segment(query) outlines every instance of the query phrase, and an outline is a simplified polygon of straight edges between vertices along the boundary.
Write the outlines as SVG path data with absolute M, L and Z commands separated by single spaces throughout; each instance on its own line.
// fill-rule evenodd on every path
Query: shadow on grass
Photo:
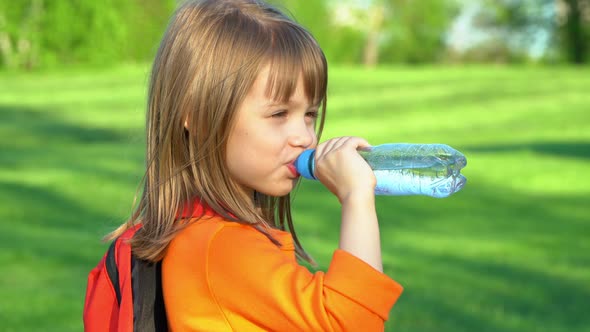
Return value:
M 59 110 L 53 109 L 0 105 L 0 134 L 4 139 L 0 141 L 0 172 L 3 168 L 10 171 L 27 169 L 43 182 L 44 175 L 49 176 L 56 172 L 68 173 L 73 175 L 82 174 L 81 178 L 103 176 L 113 182 L 125 181 L 134 186 L 138 180 L 138 173 L 130 174 L 126 169 L 133 168 L 139 171 L 144 159 L 143 155 L 144 149 L 142 142 L 138 142 L 139 133 L 133 132 L 125 132 L 101 128 L 94 128 L 74 123 L 62 118 Z M 84 187 L 84 181 L 70 184 Z
M 446 254 L 426 254 L 419 250 L 411 250 L 401 249 L 399 254 L 404 256 L 404 261 L 415 261 L 429 269 L 419 268 L 407 272 L 413 280 L 404 283 L 406 289 L 392 313 L 392 330 L 423 331 L 487 331 L 492 332 L 533 331 L 585 331 L 589 321 L 585 312 L 585 303 L 590 295 L 590 291 L 577 282 L 553 275 L 547 267 L 543 272 L 526 263 L 520 265 L 502 262 L 502 258 L 498 256 L 497 261 L 468 259 Z M 428 324 L 436 321 L 436 325 Z
M 572 142 L 543 142 L 535 143 L 535 142 L 524 144 L 520 143 L 516 144 L 486 145 L 480 145 L 472 147 L 466 146 L 465 151 L 487 153 L 509 153 L 521 151 L 531 151 L 537 153 L 556 156 L 557 157 L 568 157 L 590 159 L 590 142 L 586 141 Z
M 0 291 L 3 295 L 3 303 L 10 303 L 10 307 L 0 303 L 0 321 L 7 330 L 36 330 L 43 326 L 51 326 L 59 331 L 80 330 L 82 309 L 87 274 L 99 261 L 107 246 L 99 239 L 125 219 L 118 207 L 130 206 L 133 192 L 140 178 L 140 172 L 143 165 L 143 145 L 132 140 L 133 133 L 88 126 L 63 117 L 60 109 L 0 105 L 0 211 L 0 264 L 4 267 L 0 280 Z M 119 190 L 129 193 L 129 201 L 119 202 L 111 195 Z
M 408 82 L 399 80 L 367 84 L 366 80 L 359 80 L 358 85 L 351 83 L 334 83 L 334 87 L 329 91 L 335 94 L 334 99 L 345 98 L 352 103 L 346 104 L 346 116 L 359 116 L 365 119 L 383 118 L 387 111 L 397 115 L 415 112 L 430 112 L 434 110 L 442 111 L 449 108 L 458 109 L 462 107 L 474 107 L 485 116 L 492 116 L 497 109 L 488 105 L 522 101 L 535 101 L 541 97 L 547 100 L 559 100 L 563 98 L 563 90 L 583 96 L 587 94 L 580 84 L 568 84 L 561 89 L 555 89 L 555 82 L 549 83 L 544 80 L 532 82 L 524 76 L 520 80 L 513 80 L 500 84 L 492 77 L 487 77 L 483 79 L 475 77 L 448 79 L 429 79 L 424 81 Z
M 63 120 L 57 110 L 0 105 L 0 134 L 4 139 L 0 143 L 0 172 L 3 176 L 0 180 L 0 226 L 3 230 L 0 235 L 2 246 L 19 251 L 24 251 L 35 257 L 51 257 L 73 265 L 85 262 L 82 253 L 89 254 L 88 248 L 102 248 L 100 238 L 116 224 L 121 222 L 110 209 L 112 198 L 102 196 L 109 185 L 118 184 L 133 191 L 140 177 L 139 173 L 130 173 L 127 169 L 139 169 L 143 163 L 143 148 L 137 148 L 125 133 L 101 128 L 89 128 Z M 73 251 L 68 256 L 68 251 L 79 245 L 83 246 L 82 250 Z M 86 203 L 93 198 L 98 202 L 94 205 Z M 72 243 L 60 241 L 60 234 Z M 98 257 L 92 257 L 92 262 L 96 261 Z
M 545 331 L 584 331 L 590 322 L 583 310 L 590 295 L 590 256 L 586 254 L 590 248 L 586 242 L 590 232 L 587 227 L 587 217 L 590 213 L 585 195 L 533 195 L 481 183 L 465 187 L 463 191 L 445 199 L 435 199 L 427 197 L 377 197 L 377 207 L 380 220 L 385 271 L 405 287 L 405 291 L 391 314 L 391 320 L 387 326 L 387 331 L 480 331 L 513 332 L 526 330 Z M 297 194 L 295 202 L 298 230 L 304 246 L 315 249 L 312 254 L 320 253 L 322 268 L 327 268 L 332 250 L 337 247 L 340 213 L 337 201 L 317 183 L 304 182 Z M 320 246 L 312 241 L 325 241 Z
M 1 325 L 8 331 L 35 331 L 50 326 L 61 331 L 82 329 L 81 320 L 87 274 L 98 262 L 107 245 L 101 243 L 100 238 L 114 225 L 114 217 L 108 214 L 109 210 L 91 209 L 82 205 L 74 199 L 69 199 L 59 193 L 59 188 L 53 189 L 41 186 L 24 184 L 15 180 L 14 182 L 0 181 L 0 247 L 2 251 L 0 258 L 3 273 L 0 277 L 0 291 L 3 299 L 0 304 Z
M 128 140 L 128 136 L 113 130 L 98 128 L 90 128 L 67 122 L 66 120 L 59 117 L 59 110 L 44 108 L 40 109 L 11 105 L 0 105 L 0 133 L 9 132 L 18 132 L 19 136 L 27 137 L 34 136 L 43 138 L 42 143 L 63 143 L 67 142 L 84 144 L 97 143 L 107 143 L 120 142 Z
M 88 270 L 90 266 L 97 263 L 100 257 L 96 255 L 96 250 L 102 250 L 106 245 L 101 243 L 100 238 L 118 222 L 114 216 L 109 214 L 110 210 L 91 209 L 83 206 L 75 200 L 69 199 L 59 194 L 56 190 L 14 182 L 1 181 L 0 198 L 4 205 L 0 211 L 1 223 L 0 242 L 2 247 L 14 253 L 15 257 L 22 256 L 35 261 L 43 261 L 43 264 L 56 264 L 67 269 L 71 268 L 78 271 Z

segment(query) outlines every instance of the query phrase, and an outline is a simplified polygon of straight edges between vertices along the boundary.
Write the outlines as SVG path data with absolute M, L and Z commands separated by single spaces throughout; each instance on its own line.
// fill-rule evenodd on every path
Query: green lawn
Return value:
M 447 199 L 423 197 L 378 197 L 385 271 L 404 286 L 406 290 L 391 313 L 386 331 L 437 332 L 523 332 L 590 331 L 590 218 L 590 68 L 449 67 L 399 68 L 366 71 L 358 68 L 331 68 L 328 117 L 324 138 L 343 135 L 364 135 L 373 145 L 390 142 L 446 143 L 465 153 L 469 163 L 463 172 L 469 181 L 463 190 Z M 82 331 L 81 317 L 87 273 L 96 264 L 107 246 L 99 238 L 128 216 L 142 174 L 144 109 L 148 67 L 130 66 L 109 70 L 68 71 L 40 74 L 0 74 L 0 318 L 0 331 Z M 339 216 L 338 201 L 317 183 L 303 182 L 296 195 L 294 216 L 304 245 L 325 269 L 337 244 Z

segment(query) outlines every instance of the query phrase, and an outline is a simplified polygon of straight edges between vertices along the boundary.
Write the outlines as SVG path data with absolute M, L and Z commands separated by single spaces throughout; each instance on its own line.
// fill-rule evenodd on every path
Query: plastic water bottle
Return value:
M 463 154 L 445 144 L 424 144 L 393 143 L 358 149 L 359 153 L 373 169 L 377 182 L 375 190 L 375 195 L 425 195 L 438 198 L 444 198 L 462 189 L 466 182 L 466 178 L 459 171 L 466 166 L 466 159 Z M 304 177 L 310 179 L 316 179 L 314 174 L 315 168 L 315 150 L 306 150 L 298 158 L 295 163 L 296 170 Z

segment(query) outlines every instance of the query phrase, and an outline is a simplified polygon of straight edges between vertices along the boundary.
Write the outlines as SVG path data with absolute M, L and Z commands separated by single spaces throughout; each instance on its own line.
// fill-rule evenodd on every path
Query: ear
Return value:
M 189 131 L 189 116 L 187 115 L 184 122 L 184 129 L 187 131 Z

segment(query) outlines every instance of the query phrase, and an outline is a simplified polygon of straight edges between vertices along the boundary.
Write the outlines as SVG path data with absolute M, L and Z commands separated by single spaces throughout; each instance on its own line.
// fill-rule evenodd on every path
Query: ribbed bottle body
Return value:
M 466 182 L 466 178 L 459 172 L 466 166 L 466 158 L 462 153 L 445 144 L 426 144 L 391 143 L 360 149 L 358 152 L 367 162 L 373 170 L 377 181 L 375 195 L 425 195 L 439 198 L 446 197 L 462 189 Z M 315 179 L 314 172 L 315 172 L 314 153 L 311 149 L 302 154 L 295 164 L 300 174 L 307 178 Z

